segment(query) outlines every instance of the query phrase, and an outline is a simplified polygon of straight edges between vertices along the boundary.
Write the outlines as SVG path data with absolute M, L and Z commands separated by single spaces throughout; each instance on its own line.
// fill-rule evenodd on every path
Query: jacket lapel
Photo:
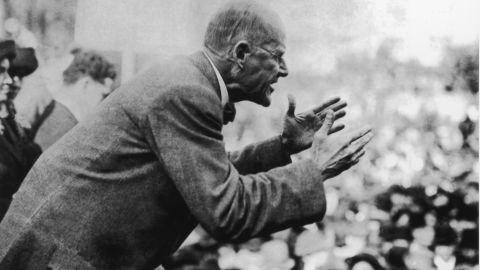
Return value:
M 200 71 L 207 79 L 211 84 L 215 91 L 220 101 L 221 101 L 221 95 L 220 86 L 213 68 L 209 61 L 203 52 L 199 51 L 201 52 L 197 52 L 190 56 L 192 62 Z M 223 124 L 227 124 L 229 122 L 233 121 L 236 113 L 235 107 L 232 102 L 228 102 L 224 108 L 223 119 Z

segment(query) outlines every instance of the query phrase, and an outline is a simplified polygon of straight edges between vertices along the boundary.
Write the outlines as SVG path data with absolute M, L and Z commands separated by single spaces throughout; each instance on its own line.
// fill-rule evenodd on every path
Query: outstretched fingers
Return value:
M 346 114 L 345 110 L 340 110 L 342 111 L 336 111 L 335 114 L 335 120 L 337 120 L 344 117 Z
M 349 142 L 350 144 L 363 137 L 369 133 L 371 133 L 372 129 L 373 128 L 368 127 L 366 128 L 365 128 L 360 131 L 353 137 L 352 138 Z
M 344 129 L 345 127 L 346 126 L 342 124 L 338 124 L 340 125 L 337 125 L 331 128 L 328 133 L 329 135 L 340 131 Z
M 369 131 L 363 135 L 359 138 L 351 143 L 351 145 L 355 151 L 356 152 L 360 149 L 361 149 L 367 144 L 368 144 L 373 137 L 373 133 L 370 131 Z
M 287 115 L 291 117 L 295 117 L 295 113 L 296 103 L 294 96 L 290 94 L 289 93 L 287 97 L 288 99 L 288 106 Z
M 319 106 L 314 108 L 313 111 L 316 114 L 322 111 L 332 105 L 337 103 L 342 99 L 339 97 L 336 97 L 332 98 L 327 101 Z
M 326 113 L 325 118 L 321 127 L 317 132 L 318 136 L 326 137 L 329 133 L 329 131 L 330 131 L 334 121 L 334 114 L 332 110 L 328 110 Z

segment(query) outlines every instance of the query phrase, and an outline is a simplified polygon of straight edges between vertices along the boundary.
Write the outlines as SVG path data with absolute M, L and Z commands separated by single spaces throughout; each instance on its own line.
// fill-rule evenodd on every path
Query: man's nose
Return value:
M 288 76 L 288 69 L 285 61 L 282 58 L 282 62 L 281 60 L 279 67 L 279 71 L 278 76 L 280 77 L 284 77 Z

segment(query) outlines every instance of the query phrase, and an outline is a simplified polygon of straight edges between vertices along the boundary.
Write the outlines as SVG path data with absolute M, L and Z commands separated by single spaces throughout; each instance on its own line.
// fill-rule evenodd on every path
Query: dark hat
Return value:
M 38 62 L 35 54 L 35 50 L 32 48 L 22 48 L 16 47 L 16 56 L 14 60 L 10 63 L 9 73 L 11 77 L 17 76 L 20 78 L 27 76 L 34 72 L 38 66 Z
M 16 55 L 15 44 L 16 43 L 12 40 L 0 40 L 0 60 L 6 58 L 7 58 L 10 60 L 14 59 Z

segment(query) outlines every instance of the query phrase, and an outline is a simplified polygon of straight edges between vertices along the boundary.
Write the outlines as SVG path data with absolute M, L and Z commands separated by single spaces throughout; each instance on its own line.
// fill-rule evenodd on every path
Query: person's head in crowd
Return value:
M 262 262 L 263 266 L 262 269 L 283 269 L 285 270 L 294 268 L 295 262 L 290 256 L 289 248 L 285 241 L 274 239 L 261 244 L 260 253 L 262 257 Z
M 435 256 L 440 258 L 445 261 L 450 259 L 454 254 L 455 249 L 457 241 L 457 235 L 454 229 L 448 225 L 440 225 L 435 228 L 435 235 L 434 240 L 432 245 Z
M 424 221 L 423 226 L 412 226 L 412 231 L 413 241 L 418 244 L 425 247 L 429 247 L 432 243 L 434 239 L 435 235 L 435 231 L 433 227 L 429 226 L 428 226 Z
M 427 226 L 423 227 L 413 228 L 412 233 L 414 241 L 418 243 L 423 246 L 427 247 L 431 245 L 433 241 L 435 234 L 434 228 Z
M 395 226 L 400 227 L 409 226 L 410 224 L 410 211 L 407 209 L 401 209 L 392 214 L 391 219 Z
M 385 268 L 381 265 L 376 257 L 370 254 L 366 253 L 361 253 L 352 257 L 345 259 L 345 263 L 347 264 L 348 270 L 384 270 Z
M 116 77 L 115 67 L 103 56 L 93 51 L 87 51 L 79 50 L 75 52 L 73 62 L 63 71 L 63 80 L 64 88 L 59 95 L 57 99 L 69 108 L 78 120 L 82 119 L 88 114 L 106 97 L 112 92 L 113 81 Z
M 13 84 L 16 89 L 20 89 L 22 85 L 23 78 L 33 73 L 38 67 L 38 61 L 33 48 L 24 48 L 16 47 L 16 56 L 14 60 L 10 64 L 9 74 L 13 80 Z
M 402 208 L 397 210 L 392 213 L 391 220 L 394 225 L 398 227 L 404 227 L 406 226 L 411 228 L 422 227 L 426 225 L 424 212 L 412 212 L 410 208 Z
M 455 217 L 455 228 L 459 232 L 463 231 L 465 229 L 470 229 L 474 228 L 478 226 L 479 212 L 479 207 L 478 203 L 474 204 L 460 204 Z
M 429 205 L 427 196 L 425 191 L 425 187 L 418 185 L 417 186 L 413 186 L 406 189 L 407 195 L 410 199 L 412 202 L 409 208 L 413 213 L 422 213 L 430 209 L 430 205 Z
M 477 204 L 479 203 L 479 183 L 477 182 L 468 182 L 466 185 L 465 189 L 465 193 L 463 199 L 463 203 L 468 205 Z
M 478 192 L 478 183 L 474 182 L 468 182 L 464 187 L 461 193 L 460 201 L 458 204 L 458 208 L 455 217 L 455 223 L 454 228 L 460 233 L 466 229 L 472 229 L 478 226 L 479 213 Z
M 411 228 L 407 227 L 398 227 L 391 225 L 383 225 L 380 229 L 380 236 L 383 241 L 381 247 L 381 254 L 385 254 L 393 247 L 408 247 L 413 238 Z
M 411 204 L 412 202 L 411 198 L 408 194 L 408 192 L 403 186 L 399 185 L 394 185 L 389 188 L 390 193 L 390 200 L 394 208 L 402 208 Z
M 15 89 L 12 87 L 13 81 L 8 71 L 9 71 L 11 64 L 12 60 L 15 58 L 16 54 L 15 45 L 14 41 L 10 40 L 0 40 L 0 85 L 1 83 L 0 90 L 0 104 L 4 104 L 9 101 L 13 100 L 15 94 L 14 91 Z
M 462 232 L 459 244 L 458 245 L 456 254 L 457 260 L 459 265 L 463 265 L 474 266 L 479 264 L 479 231 L 478 227 L 471 229 L 467 229 Z
M 388 269 L 393 270 L 408 270 L 407 263 L 409 252 L 408 247 L 403 247 L 393 246 L 387 253 L 385 257 L 386 262 L 388 266 Z
M 425 213 L 425 221 L 427 226 L 431 227 L 435 227 L 437 224 L 437 217 L 436 212 L 432 209 L 431 209 Z
M 276 13 L 252 1 L 232 1 L 216 13 L 208 25 L 204 38 L 204 47 L 207 53 L 219 71 L 228 89 L 230 101 L 235 102 L 246 100 L 265 106 L 269 106 L 271 102 L 272 84 L 276 83 L 279 78 L 287 76 L 288 72 L 286 64 L 283 58 L 286 49 L 285 44 L 285 32 L 283 24 Z
M 447 221 L 451 219 L 452 217 L 452 212 L 454 209 L 454 203 L 452 199 L 452 194 L 449 192 L 441 188 L 439 188 L 436 193 L 431 197 L 433 209 L 435 210 L 437 217 L 438 222 L 442 223 Z

